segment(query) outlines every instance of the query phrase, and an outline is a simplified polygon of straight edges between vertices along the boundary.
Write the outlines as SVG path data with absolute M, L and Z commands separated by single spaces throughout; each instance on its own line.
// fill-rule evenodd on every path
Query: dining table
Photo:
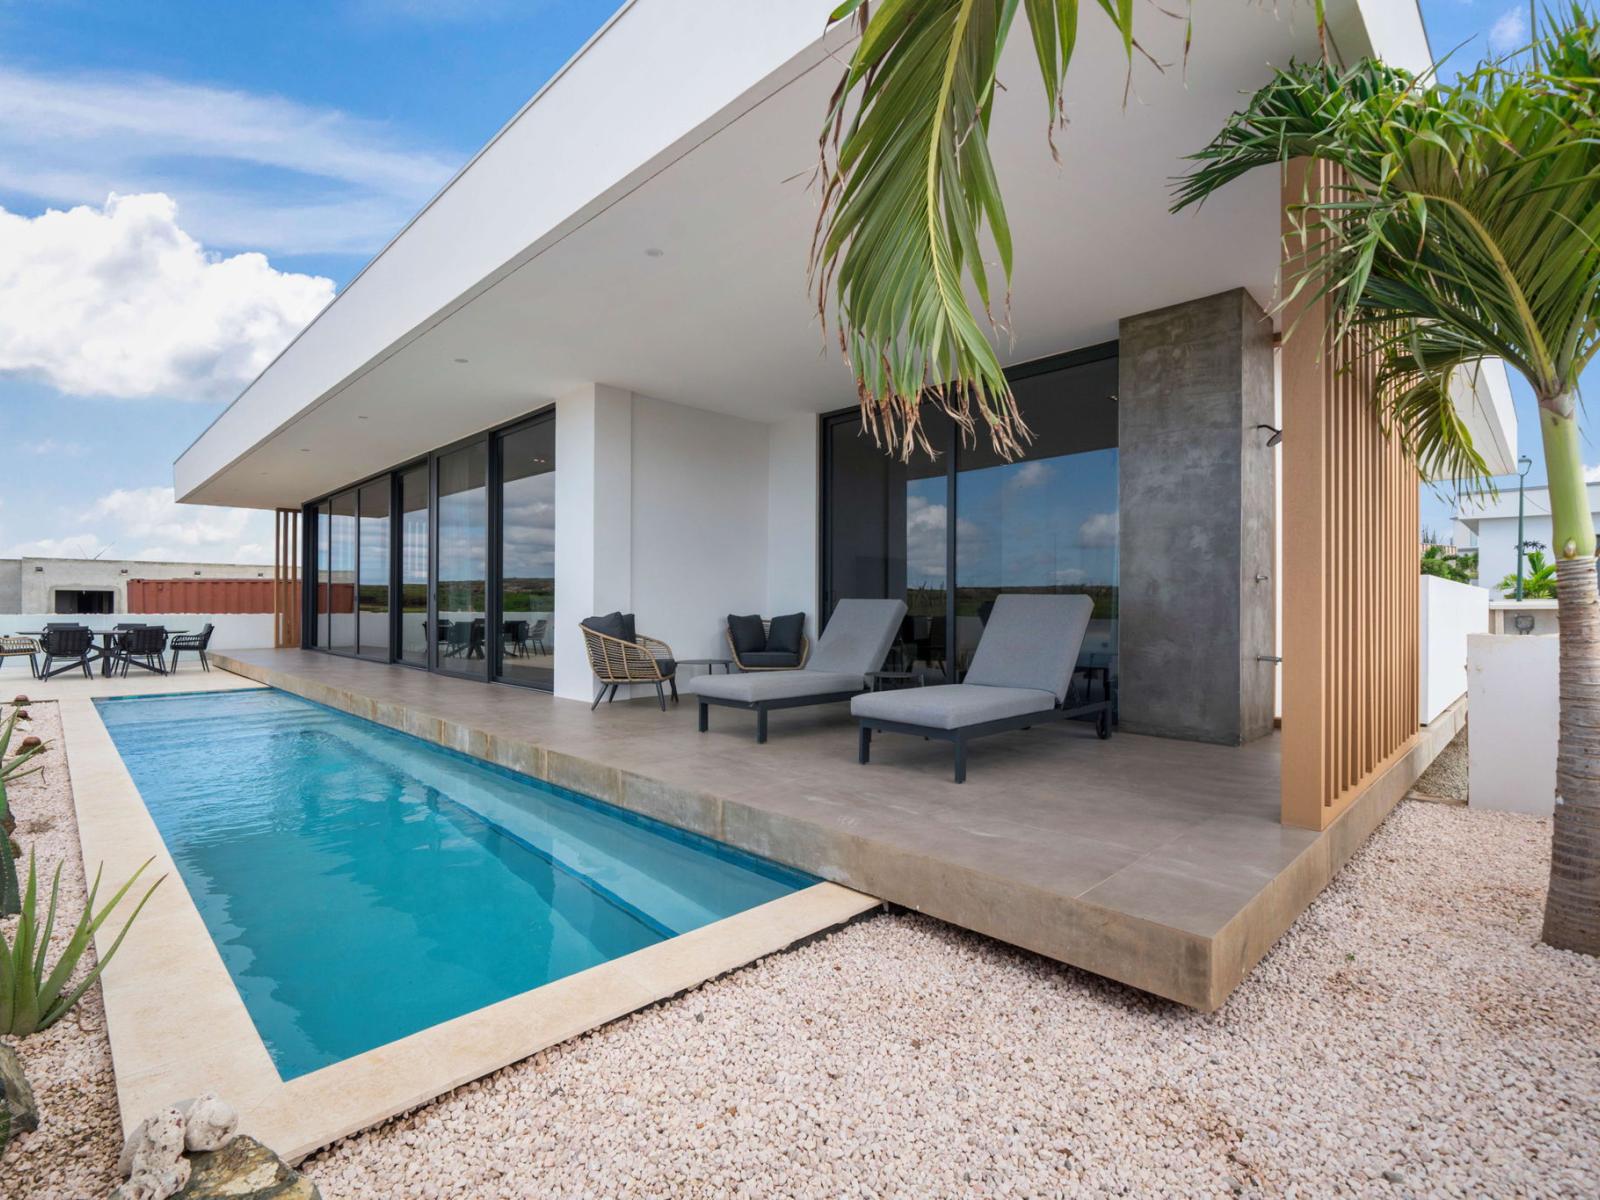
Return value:
M 91 634 L 100 641 L 95 660 L 100 662 L 102 677 L 111 677 L 114 657 L 111 651 L 111 639 L 119 634 L 129 632 L 125 629 L 112 629 L 110 630 L 90 630 Z M 48 631 L 42 630 L 20 630 L 17 635 L 41 639 L 45 637 Z M 165 628 L 168 638 L 190 632 L 186 629 Z

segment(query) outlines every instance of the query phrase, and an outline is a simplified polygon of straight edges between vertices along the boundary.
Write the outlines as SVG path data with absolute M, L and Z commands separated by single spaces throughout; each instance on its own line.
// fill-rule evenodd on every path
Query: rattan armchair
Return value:
M 28 657 L 33 676 L 37 679 L 39 671 L 38 656 L 41 647 L 33 638 L 24 636 L 0 636 L 0 667 L 3 667 L 6 659 L 12 657 Z
M 670 687 L 671 697 L 676 703 L 678 696 L 675 674 L 676 663 L 670 646 L 658 639 L 638 634 L 632 642 L 597 631 L 583 623 L 580 628 L 584 638 L 588 657 L 599 688 L 590 710 L 597 708 L 602 698 L 614 699 L 618 686 L 630 684 L 647 684 L 655 687 L 662 712 L 666 710 L 666 687 Z

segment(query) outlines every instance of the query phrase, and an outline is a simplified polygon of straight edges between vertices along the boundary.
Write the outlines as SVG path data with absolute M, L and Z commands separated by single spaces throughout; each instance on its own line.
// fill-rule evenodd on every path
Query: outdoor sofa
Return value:
M 954 781 L 965 781 L 967 743 L 975 738 L 1081 716 L 1095 716 L 1099 737 L 1108 738 L 1112 727 L 1110 698 L 1067 708 L 1066 701 L 1093 608 L 1093 601 L 1085 595 L 1004 594 L 997 599 L 963 683 L 871 693 L 853 697 L 850 709 L 859 722 L 858 762 L 868 764 L 873 732 L 895 732 L 954 743 Z
M 798 669 L 735 674 L 697 676 L 684 685 L 698 700 L 698 731 L 708 731 L 708 706 L 715 704 L 756 712 L 756 742 L 767 742 L 769 710 L 841 702 L 859 694 L 865 687 L 865 676 L 880 669 L 907 609 L 901 600 L 849 599 L 839 601 L 827 626 L 803 666 Z

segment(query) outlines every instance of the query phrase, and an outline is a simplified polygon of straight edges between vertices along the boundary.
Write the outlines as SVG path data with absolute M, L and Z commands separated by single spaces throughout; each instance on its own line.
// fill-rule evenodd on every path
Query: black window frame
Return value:
M 960 471 L 960 431 L 954 421 L 947 421 L 943 445 L 933 447 L 944 459 L 948 520 L 945 538 L 945 614 L 947 645 L 944 678 L 953 683 L 957 657 L 955 639 L 959 582 L 957 570 L 958 526 Z M 818 526 L 820 539 L 817 605 L 819 633 L 832 612 L 829 603 L 833 593 L 832 541 L 833 529 L 829 486 L 831 471 L 831 436 L 835 427 L 861 418 L 859 404 L 822 413 L 818 422 Z M 1005 370 L 1007 380 L 1013 382 L 1119 357 L 1120 341 L 1111 340 L 1015 365 Z M 888 594 L 888 562 L 886 554 L 883 593 Z M 889 497 L 884 495 L 884 518 L 887 525 Z
M 338 487 L 302 503 L 301 578 L 306 581 L 301 598 L 301 648 L 340 657 L 398 666 L 471 682 L 486 682 L 550 694 L 554 687 L 500 676 L 494 671 L 502 652 L 501 505 L 503 497 L 500 438 L 530 425 L 557 419 L 553 401 L 498 425 L 474 433 Z M 425 663 L 410 662 L 401 658 L 401 570 L 402 474 L 423 465 L 427 472 L 428 551 L 427 630 L 436 629 L 438 605 L 439 458 L 476 443 L 486 443 L 486 569 L 484 669 L 482 676 L 439 670 L 438 639 L 429 632 Z M 318 575 L 317 506 L 351 490 L 357 494 L 357 545 L 356 574 L 359 579 L 359 490 L 388 477 L 390 501 L 388 652 L 387 660 L 321 645 L 317 616 Z

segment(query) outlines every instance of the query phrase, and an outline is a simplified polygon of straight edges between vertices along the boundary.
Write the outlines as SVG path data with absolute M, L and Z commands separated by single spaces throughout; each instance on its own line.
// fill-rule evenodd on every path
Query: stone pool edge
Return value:
M 103 898 L 149 858 L 153 875 L 167 875 L 101 978 L 121 1118 L 125 1131 L 161 1107 L 210 1089 L 227 1099 L 241 1112 L 241 1129 L 270 1145 L 289 1162 L 505 1066 L 837 926 L 879 905 L 880 901 L 832 883 L 818 884 L 435 1026 L 288 1082 L 281 1080 L 91 698 L 59 701 L 67 760 L 86 871 L 104 863 Z M 97 953 L 108 949 L 135 897 L 130 896 L 96 936 Z

